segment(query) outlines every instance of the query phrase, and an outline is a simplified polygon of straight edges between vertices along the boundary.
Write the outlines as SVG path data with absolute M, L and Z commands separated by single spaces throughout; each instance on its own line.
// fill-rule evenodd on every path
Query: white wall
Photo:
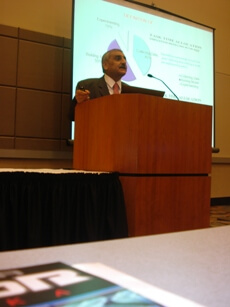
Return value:
M 69 38 L 71 38 L 72 7 L 72 0 L 0 0 L 0 24 L 12 26 L 35 31 L 59 36 Z

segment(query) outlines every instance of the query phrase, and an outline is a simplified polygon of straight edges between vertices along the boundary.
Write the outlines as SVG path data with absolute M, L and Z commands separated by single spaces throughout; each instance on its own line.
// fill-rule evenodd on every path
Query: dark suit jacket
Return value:
M 80 81 L 79 82 L 77 85 L 77 89 L 79 89 L 83 86 L 86 89 L 90 91 L 90 99 L 92 99 L 108 95 L 110 95 L 104 76 L 100 78 L 93 78 Z M 73 120 L 74 120 L 74 112 L 77 102 L 74 96 L 71 104 L 70 111 L 70 119 Z M 122 82 L 122 89 L 128 85 Z

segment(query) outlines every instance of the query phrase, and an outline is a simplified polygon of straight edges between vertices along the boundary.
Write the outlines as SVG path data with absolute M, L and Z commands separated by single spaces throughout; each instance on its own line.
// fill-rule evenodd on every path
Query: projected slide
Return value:
M 213 52 L 213 29 L 170 15 L 165 14 L 136 4 L 118 0 L 75 0 L 74 10 L 73 39 L 73 96 L 77 82 L 83 79 L 98 77 L 102 77 L 101 57 L 108 50 L 115 48 L 121 49 L 127 57 L 128 73 L 123 77 L 123 81 L 131 85 L 141 87 L 165 91 L 165 98 L 176 99 L 172 92 L 168 90 L 162 82 L 156 79 L 150 78 L 146 75 L 151 74 L 157 78 L 164 81 L 173 92 L 183 101 L 212 105 L 214 101 Z
M 145 43 L 143 39 L 135 35 L 131 46 L 128 41 L 128 46 L 127 50 L 123 49 L 123 51 L 125 54 L 129 53 L 129 50 L 131 50 L 131 55 L 134 59 L 136 63 L 136 64 L 139 68 L 140 72 L 145 76 L 149 73 L 151 65 L 151 59 L 150 57 L 146 58 L 145 54 L 149 54 L 151 52 L 150 51 L 147 44 Z M 127 71 L 126 75 L 123 77 L 123 81 L 132 81 L 137 79 L 128 63 Z M 115 49 L 121 49 L 121 48 L 116 40 L 115 40 L 109 45 L 108 50 Z M 142 54 L 138 52 L 139 49 L 143 50 Z

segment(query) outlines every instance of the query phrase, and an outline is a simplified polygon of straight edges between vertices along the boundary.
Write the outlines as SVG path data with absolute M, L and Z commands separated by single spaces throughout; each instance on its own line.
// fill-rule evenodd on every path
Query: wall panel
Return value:
M 9 136 L 14 136 L 15 124 L 15 107 L 16 93 L 16 89 L 12 87 L 0 86 L 0 114 L 0 135 Z
M 69 102 L 71 99 L 71 98 L 70 94 L 63 94 L 62 97 L 62 101 L 61 118 L 61 137 L 62 139 L 66 139 L 70 130 L 71 126 L 71 121 L 70 123 L 68 116 L 67 118 L 66 114 L 69 114 Z
M 38 89 L 49 91 L 54 91 L 61 92 L 62 88 L 62 67 L 63 49 L 58 47 L 48 45 L 25 41 L 20 41 L 19 46 L 18 73 L 18 86 L 27 88 Z
M 18 40 L 14 38 L 4 37 L 5 36 L 0 36 L 0 68 L 1 66 L 0 73 L 0 84 L 15 86 L 16 84 L 17 61 L 17 51 Z
M 23 150 L 44 151 L 59 151 L 60 149 L 60 141 L 58 140 L 38 138 L 21 138 L 17 137 L 15 143 L 15 148 L 19 150 Z
M 70 138 L 70 130 L 71 124 L 68 116 L 71 99 L 71 41 L 65 38 L 18 28 L 2 25 L 0 25 L 0 95 L 0 149 L 14 149 L 14 157 L 17 157 L 17 149 L 19 158 L 24 151 L 26 156 L 29 151 L 36 156 L 35 151 L 44 151 L 57 153 L 60 152 L 72 152 L 72 147 L 67 146 L 66 140 Z
M 71 92 L 71 72 L 72 74 L 71 68 L 71 64 L 72 60 L 71 57 L 72 55 L 70 50 L 68 49 L 64 49 L 63 56 L 63 71 L 62 88 L 62 92 L 69 93 Z
M 61 109 L 61 94 L 57 93 L 45 92 L 32 90 L 22 89 L 18 89 L 17 97 L 16 126 L 16 136 L 32 137 L 45 138 L 45 139 L 49 138 L 58 139 L 60 135 Z
M 0 149 L 14 149 L 14 137 L 0 137 Z

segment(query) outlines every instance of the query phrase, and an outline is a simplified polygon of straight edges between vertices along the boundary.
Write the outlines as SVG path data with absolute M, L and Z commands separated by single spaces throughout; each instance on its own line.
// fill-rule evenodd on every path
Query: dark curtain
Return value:
M 9 250 L 40 247 L 93 241 L 127 237 L 128 233 L 125 207 L 123 193 L 118 174 L 68 173 L 55 174 L 49 173 L 17 172 L 0 172 L 0 251 Z

